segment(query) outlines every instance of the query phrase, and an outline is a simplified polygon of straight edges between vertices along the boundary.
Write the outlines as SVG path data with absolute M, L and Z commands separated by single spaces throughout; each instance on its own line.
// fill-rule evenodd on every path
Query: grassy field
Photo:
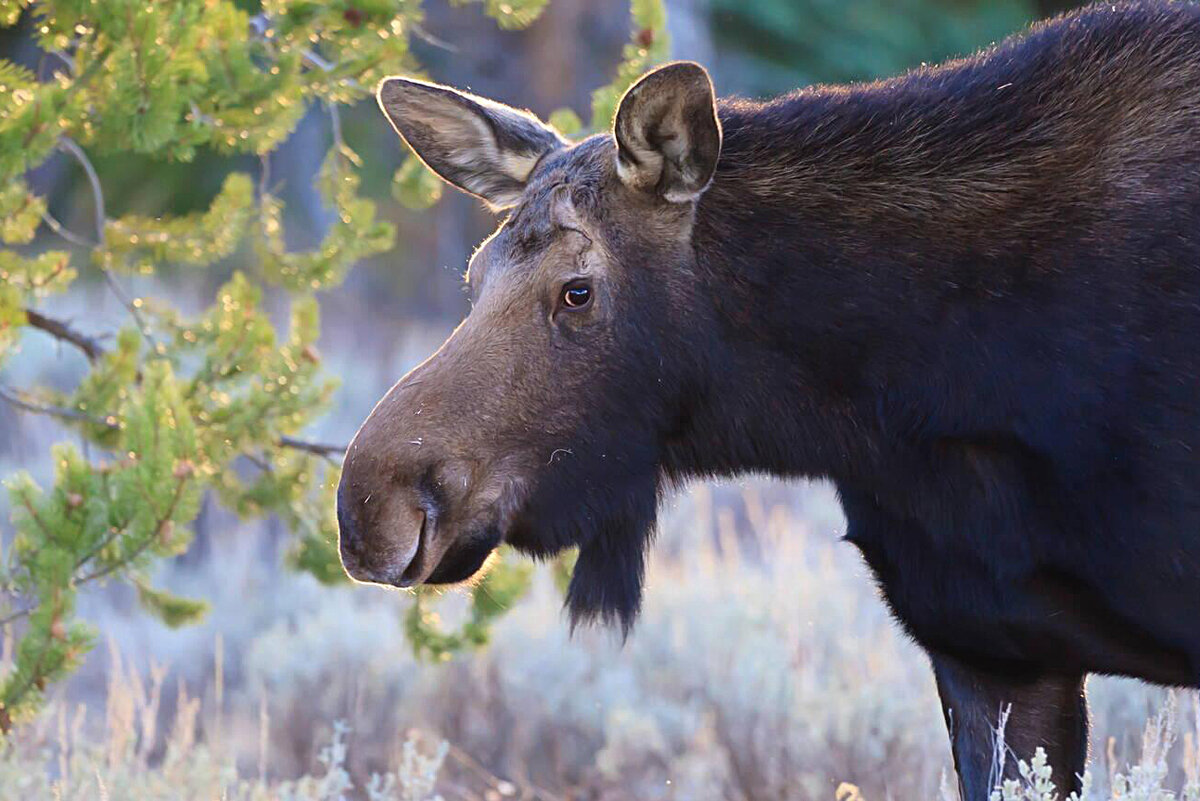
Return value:
M 742 799 L 954 799 L 944 731 L 926 659 L 891 623 L 854 548 L 837 540 L 844 522 L 828 487 L 753 483 L 698 487 L 667 507 L 651 565 L 645 614 L 627 644 L 608 631 L 584 631 L 570 638 L 549 572 L 540 572 L 534 593 L 502 621 L 488 650 L 434 666 L 412 660 L 400 624 L 406 595 L 362 587 L 322 588 L 306 577 L 281 571 L 261 553 L 262 538 L 231 530 L 220 557 L 177 567 L 164 579 L 175 588 L 214 599 L 214 612 L 204 626 L 166 634 L 124 606 L 120 597 L 98 597 L 85 612 L 113 636 L 37 725 L 24 729 L 0 758 L 0 799 L 445 799 Z M 1092 799 L 1200 799 L 1195 700 L 1125 681 L 1094 680 L 1089 688 L 1093 706 Z M 462 599 L 452 594 L 439 607 L 449 623 L 461 612 Z M 1005 799 L 1053 798 L 1029 787 Z M 1143 729 L 1162 709 L 1168 711 L 1143 744 Z

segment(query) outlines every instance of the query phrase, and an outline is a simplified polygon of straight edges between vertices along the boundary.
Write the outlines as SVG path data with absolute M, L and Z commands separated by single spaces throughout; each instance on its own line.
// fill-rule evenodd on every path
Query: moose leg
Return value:
M 946 656 L 931 655 L 957 770 L 962 801 L 986 801 L 999 778 L 1016 778 L 1016 759 L 1030 760 L 1039 746 L 1044 748 L 1053 771 L 1053 780 L 1062 798 L 1078 790 L 1087 755 L 1088 719 L 1082 675 L 1053 675 L 1014 677 L 983 671 Z M 1002 712 L 1006 709 L 1007 717 L 1004 731 L 1005 755 L 1002 772 L 997 759 L 996 736 Z

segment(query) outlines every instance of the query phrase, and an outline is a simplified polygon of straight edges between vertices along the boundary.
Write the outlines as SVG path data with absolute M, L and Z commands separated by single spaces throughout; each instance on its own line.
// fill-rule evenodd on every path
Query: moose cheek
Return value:
M 555 319 L 556 324 L 558 344 L 571 348 L 583 347 L 588 344 L 591 339 L 591 329 L 586 318 L 589 314 L 585 312 L 560 312 Z

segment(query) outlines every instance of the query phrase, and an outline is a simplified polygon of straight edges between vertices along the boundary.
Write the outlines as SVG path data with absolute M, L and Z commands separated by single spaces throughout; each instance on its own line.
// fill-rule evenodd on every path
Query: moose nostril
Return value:
M 419 582 L 423 576 L 425 566 L 424 563 L 428 545 L 427 540 L 430 533 L 430 524 L 431 514 L 424 508 L 416 508 L 414 513 L 419 522 L 418 530 L 406 556 L 407 562 L 400 577 L 399 586 L 404 587 L 409 587 Z

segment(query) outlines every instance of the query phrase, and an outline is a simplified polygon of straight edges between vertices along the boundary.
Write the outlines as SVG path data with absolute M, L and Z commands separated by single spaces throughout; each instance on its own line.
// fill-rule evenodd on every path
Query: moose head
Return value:
M 566 601 L 573 621 L 597 620 L 630 626 L 640 604 L 644 557 L 664 487 L 682 477 L 677 454 L 688 449 L 694 407 L 713 353 L 697 341 L 708 336 L 713 302 L 697 287 L 692 236 L 697 203 L 713 178 L 723 142 L 711 82 L 703 67 L 674 62 L 644 76 L 621 100 L 612 131 L 571 143 L 527 112 L 433 83 L 394 77 L 381 81 L 378 103 L 396 131 L 434 173 L 508 216 L 471 257 L 466 276 L 473 308 L 439 350 L 397 382 L 377 405 L 349 445 L 338 495 L 341 557 L 347 572 L 357 580 L 399 587 L 462 582 L 479 571 L 501 542 L 539 558 L 576 545 L 580 551 Z

